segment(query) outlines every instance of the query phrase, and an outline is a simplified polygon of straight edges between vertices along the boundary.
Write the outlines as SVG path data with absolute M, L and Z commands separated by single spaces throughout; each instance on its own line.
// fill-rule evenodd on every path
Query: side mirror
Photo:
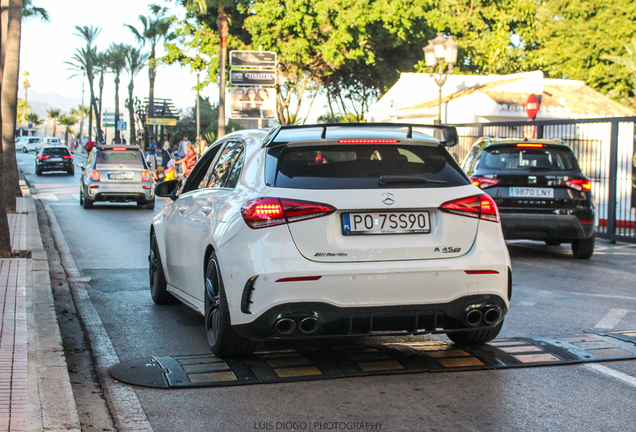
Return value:
M 161 182 L 156 185 L 155 190 L 155 195 L 161 197 L 167 197 L 175 201 L 178 197 L 178 192 L 181 186 L 181 179 L 170 180 Z
M 76 162 L 76 166 L 81 167 L 79 168 L 84 168 L 85 166 L 85 162 L 81 161 L 77 161 L 79 162 Z

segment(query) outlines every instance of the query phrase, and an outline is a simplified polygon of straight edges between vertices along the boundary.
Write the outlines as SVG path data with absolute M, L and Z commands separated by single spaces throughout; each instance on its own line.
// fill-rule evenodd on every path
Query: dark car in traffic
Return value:
M 558 140 L 499 139 L 481 138 L 474 144 L 462 163 L 462 167 L 473 183 L 482 189 L 493 198 L 499 208 L 503 232 L 506 239 L 542 240 L 549 245 L 559 245 L 563 243 L 571 243 L 574 256 L 581 259 L 591 258 L 594 250 L 595 236 L 595 208 L 591 187 L 591 181 L 584 176 L 571 149 Z
M 58 171 L 64 171 L 70 175 L 74 175 L 73 157 L 65 146 L 59 145 L 58 146 L 50 145 L 51 146 L 41 147 L 36 156 L 35 163 L 35 172 L 39 177 L 43 172 Z

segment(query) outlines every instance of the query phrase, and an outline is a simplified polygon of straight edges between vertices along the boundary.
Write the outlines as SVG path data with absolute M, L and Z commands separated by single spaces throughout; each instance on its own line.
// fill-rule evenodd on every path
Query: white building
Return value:
M 455 124 L 466 123 L 527 120 L 526 103 L 529 95 L 533 93 L 541 97 L 540 109 L 536 120 L 567 119 L 630 116 L 636 115 L 636 110 L 627 108 L 588 86 L 582 81 L 544 78 L 541 71 L 508 75 L 450 75 L 442 89 L 442 123 Z M 397 83 L 376 103 L 372 105 L 365 117 L 368 122 L 394 122 L 432 124 L 438 116 L 438 86 L 428 74 L 414 73 L 402 73 Z

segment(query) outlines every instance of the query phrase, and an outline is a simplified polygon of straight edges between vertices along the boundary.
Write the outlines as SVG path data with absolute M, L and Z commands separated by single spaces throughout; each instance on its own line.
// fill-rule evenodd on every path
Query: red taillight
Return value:
M 536 148 L 542 148 L 546 146 L 544 144 L 532 143 L 520 143 L 515 145 L 517 146 L 516 147 Z
M 42 155 L 38 157 L 39 160 L 43 160 L 48 159 L 51 157 L 47 155 Z
M 388 143 L 392 144 L 399 143 L 399 140 L 391 139 L 343 139 L 338 141 L 338 143 L 343 144 L 365 144 L 369 143 L 373 144 Z
M 72 155 L 64 155 L 63 158 L 66 159 L 73 159 Z
M 470 179 L 473 184 L 483 189 L 496 185 L 501 180 L 497 179 L 485 178 L 483 177 L 471 176 Z
M 90 179 L 94 181 L 100 181 L 100 178 L 99 171 L 95 170 L 92 170 L 90 175 Z
M 591 181 L 587 179 L 577 179 L 575 180 L 569 180 L 565 182 L 567 186 L 582 192 L 590 192 L 591 190 Z
M 483 194 L 462 198 L 446 202 L 439 207 L 441 211 L 453 214 L 475 218 L 477 218 L 498 223 L 500 221 L 498 209 L 493 199 L 488 194 Z
M 141 178 L 142 181 L 150 181 L 151 175 L 150 177 L 150 172 L 146 170 L 145 169 L 142 173 Z
M 241 210 L 244 220 L 251 228 L 255 229 L 295 222 L 299 221 L 328 215 L 336 211 L 336 208 L 325 204 L 295 200 L 264 197 L 249 201 L 243 205 Z

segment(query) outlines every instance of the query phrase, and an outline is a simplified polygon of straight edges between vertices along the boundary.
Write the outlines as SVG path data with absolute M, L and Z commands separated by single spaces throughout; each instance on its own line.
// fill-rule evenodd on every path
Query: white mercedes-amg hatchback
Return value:
M 173 180 L 156 185 L 156 194 L 174 200 L 153 220 L 150 232 L 150 291 L 155 304 L 165 304 L 180 300 L 203 315 L 211 352 L 219 356 L 244 356 L 254 351 L 257 341 L 276 339 L 307 339 L 336 336 L 443 333 L 458 344 L 475 344 L 492 340 L 499 332 L 508 309 L 511 292 L 511 264 L 502 233 L 498 210 L 493 200 L 472 184 L 444 147 L 458 143 L 455 127 L 394 124 L 344 124 L 277 127 L 269 131 L 251 130 L 231 133 L 215 143 L 204 153 L 185 182 Z

